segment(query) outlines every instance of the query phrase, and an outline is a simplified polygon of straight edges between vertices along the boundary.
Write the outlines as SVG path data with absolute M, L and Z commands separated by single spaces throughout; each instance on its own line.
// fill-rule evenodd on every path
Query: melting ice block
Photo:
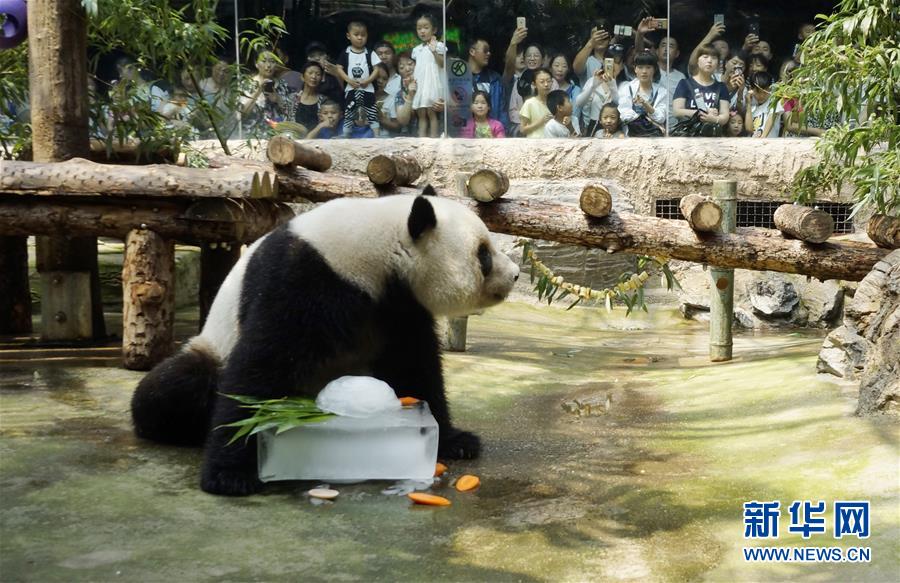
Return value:
M 283 480 L 343 480 L 354 481 L 372 479 L 431 479 L 434 473 L 438 446 L 438 426 L 426 403 L 421 402 L 414 406 L 380 412 L 372 416 L 358 418 L 337 416 L 322 422 L 305 424 L 276 436 L 273 430 L 258 433 L 258 469 L 260 479 L 265 482 Z

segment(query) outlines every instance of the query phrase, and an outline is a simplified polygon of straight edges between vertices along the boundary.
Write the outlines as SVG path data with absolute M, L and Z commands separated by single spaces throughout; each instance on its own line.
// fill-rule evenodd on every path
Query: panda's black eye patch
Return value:
M 483 276 L 487 277 L 492 271 L 493 264 L 491 252 L 489 246 L 485 243 L 481 243 L 478 248 L 477 255 Z

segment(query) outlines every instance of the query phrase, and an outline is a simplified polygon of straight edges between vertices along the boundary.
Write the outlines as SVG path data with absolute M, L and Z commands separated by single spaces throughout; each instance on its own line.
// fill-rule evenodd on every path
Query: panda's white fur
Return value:
M 440 452 L 443 457 L 476 457 L 481 447 L 477 436 L 453 427 L 446 400 L 434 317 L 467 314 L 501 302 L 518 276 L 518 266 L 492 246 L 486 227 L 474 213 L 456 202 L 431 196 L 396 195 L 377 199 L 338 199 L 295 218 L 251 245 L 226 277 L 214 301 L 203 330 L 181 352 L 159 364 L 141 381 L 132 399 L 132 417 L 139 437 L 184 445 L 206 443 L 201 487 L 210 493 L 240 495 L 256 492 L 262 486 L 257 477 L 254 443 L 228 443 L 228 433 L 215 429 L 245 418 L 248 412 L 220 394 L 245 394 L 260 398 L 277 398 L 288 395 L 314 396 L 330 380 L 348 374 L 371 374 L 391 385 L 399 396 L 413 396 L 428 402 L 440 428 Z
M 289 231 L 315 248 L 336 273 L 377 299 L 381 297 L 387 277 L 396 274 L 409 283 L 419 301 L 435 316 L 458 316 L 468 314 L 498 303 L 508 294 L 519 270 L 517 265 L 503 254 L 493 250 L 494 271 L 487 283 L 473 260 L 472 251 L 482 241 L 490 242 L 488 231 L 481 220 L 470 210 L 454 201 L 427 196 L 434 209 L 438 225 L 453 225 L 450 229 L 440 227 L 418 243 L 413 242 L 408 232 L 407 217 L 415 195 L 395 195 L 376 199 L 349 198 L 337 199 L 293 218 L 288 225 Z M 202 331 L 191 343 L 211 347 L 220 360 L 227 358 L 237 340 L 239 332 L 237 307 L 247 264 L 265 236 L 248 247 L 220 287 Z

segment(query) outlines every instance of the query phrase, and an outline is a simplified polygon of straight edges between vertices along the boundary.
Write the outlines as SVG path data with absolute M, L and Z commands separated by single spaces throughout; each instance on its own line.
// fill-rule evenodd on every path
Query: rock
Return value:
M 806 311 L 807 326 L 826 327 L 834 323 L 840 315 L 843 305 L 843 289 L 836 281 L 830 280 L 823 282 L 816 280 L 811 280 L 806 284 L 801 293 L 801 305 Z
M 758 327 L 757 320 L 750 311 L 740 308 L 735 308 L 734 313 L 735 323 L 742 328 L 751 329 L 755 329 Z
M 824 342 L 817 363 L 817 371 L 830 374 L 850 380 L 857 379 L 865 364 L 866 354 L 873 344 L 846 326 L 841 326 L 830 333 Z
M 900 309 L 894 310 L 893 325 L 889 333 L 878 340 L 868 361 L 861 381 L 857 414 L 863 415 L 886 414 L 900 416 Z
M 755 313 L 764 318 L 788 317 L 799 303 L 800 299 L 792 283 L 786 281 L 780 277 L 773 277 L 766 273 L 759 278 L 756 278 L 748 289 L 751 304 Z

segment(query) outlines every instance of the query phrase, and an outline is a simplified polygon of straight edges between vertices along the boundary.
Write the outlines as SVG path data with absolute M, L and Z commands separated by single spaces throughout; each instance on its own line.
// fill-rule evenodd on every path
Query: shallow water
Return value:
M 856 418 L 854 390 L 814 374 L 819 334 L 736 336 L 733 363 L 709 364 L 706 327 L 664 312 L 638 320 L 600 310 L 543 308 L 511 303 L 469 320 L 469 352 L 445 355 L 448 390 L 456 424 L 480 434 L 485 448 L 481 460 L 451 463 L 448 478 L 431 489 L 454 502 L 447 508 L 412 507 L 405 497 L 381 494 L 390 482 L 334 486 L 342 492 L 334 503 L 314 504 L 303 493 L 317 483 L 270 484 L 263 495 L 242 499 L 213 498 L 197 488 L 200 451 L 165 447 L 137 440 L 130 431 L 129 395 L 141 375 L 110 366 L 108 357 L 73 366 L 71 362 L 0 360 L 0 579 L 33 581 L 120 580 L 485 581 L 850 581 L 895 581 L 900 570 L 899 426 L 890 420 Z M 741 504 L 751 500 L 827 500 L 871 500 L 872 536 L 864 541 L 819 534 L 807 541 L 787 531 L 787 513 L 783 510 L 779 540 L 744 541 Z M 741 546 L 871 546 L 870 564 L 744 563 Z M 482 486 L 474 493 L 457 493 L 449 484 L 464 472 L 481 476 Z M 604 403 L 581 417 L 563 409 L 574 400 Z

